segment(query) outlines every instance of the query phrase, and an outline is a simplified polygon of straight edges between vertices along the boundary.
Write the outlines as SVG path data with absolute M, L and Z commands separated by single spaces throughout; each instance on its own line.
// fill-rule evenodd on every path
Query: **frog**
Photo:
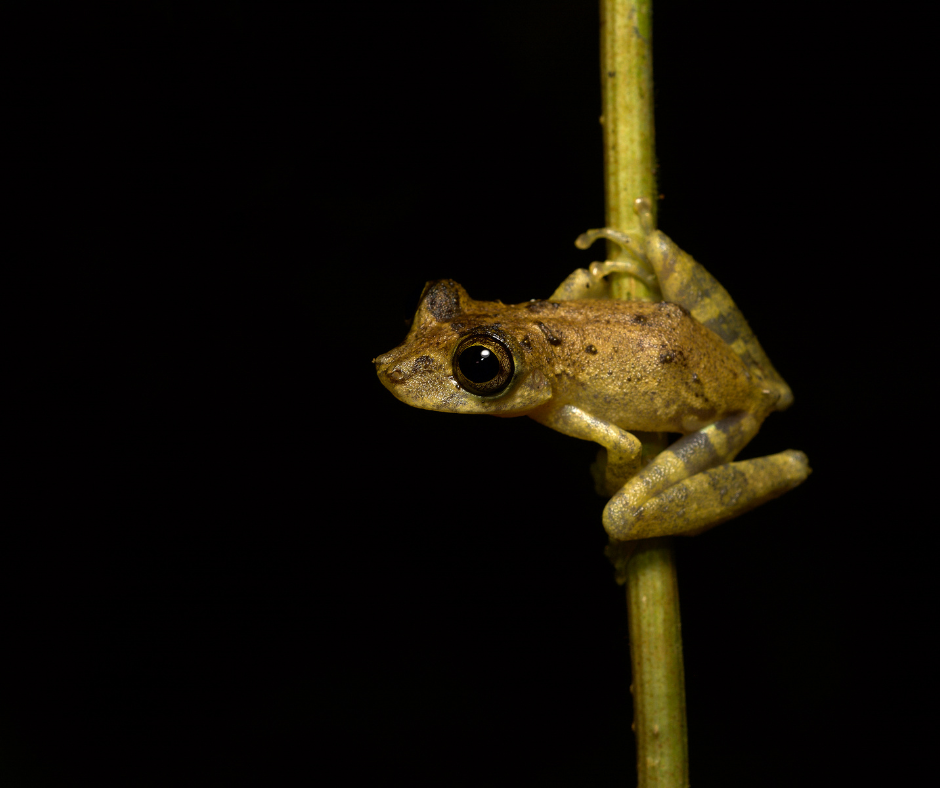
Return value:
M 619 583 L 624 581 L 626 562 L 637 540 L 702 533 L 798 486 L 811 473 L 806 455 L 797 449 L 737 462 L 736 458 L 771 412 L 788 409 L 794 397 L 726 290 L 706 269 L 653 225 L 649 199 L 634 201 L 641 230 L 628 232 L 606 227 L 584 232 L 575 242 L 581 250 L 604 238 L 620 253 L 572 273 L 547 299 L 507 305 L 499 301 L 477 301 L 453 279 L 430 280 L 423 289 L 414 319 L 402 345 L 373 359 L 380 382 L 398 399 L 414 407 L 436 411 L 504 417 L 526 416 L 565 435 L 599 444 L 599 457 L 593 468 L 596 490 L 608 499 L 602 517 Z M 624 273 L 643 281 L 653 294 L 652 300 L 611 299 L 611 273 Z M 644 451 L 644 441 L 658 434 L 676 434 L 680 437 L 659 453 Z

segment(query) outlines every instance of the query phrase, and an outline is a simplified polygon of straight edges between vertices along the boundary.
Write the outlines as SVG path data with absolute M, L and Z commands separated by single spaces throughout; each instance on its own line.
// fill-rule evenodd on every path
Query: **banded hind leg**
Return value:
M 625 541 L 662 536 L 697 534 L 743 513 L 795 487 L 807 477 L 810 471 L 805 453 L 792 450 L 769 456 L 738 462 L 731 461 L 757 431 L 761 421 L 751 414 L 741 413 L 721 420 L 681 439 L 660 454 L 627 482 L 609 501 L 604 512 L 604 526 L 612 540 Z
M 590 229 L 575 241 L 579 248 L 587 248 L 597 239 L 604 238 L 617 244 L 631 260 L 592 263 L 590 274 L 599 278 L 615 271 L 638 276 L 645 270 L 654 271 L 664 300 L 681 305 L 697 320 L 723 339 L 745 362 L 759 381 L 777 397 L 775 410 L 783 410 L 792 403 L 793 395 L 783 378 L 777 373 L 743 315 L 725 288 L 699 263 L 662 232 L 653 229 L 649 203 L 646 199 L 636 199 L 634 206 L 643 227 L 643 234 L 629 234 L 610 228 Z

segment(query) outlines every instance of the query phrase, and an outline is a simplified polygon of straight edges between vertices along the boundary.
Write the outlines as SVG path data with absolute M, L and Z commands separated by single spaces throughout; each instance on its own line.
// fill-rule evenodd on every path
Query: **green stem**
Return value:
M 626 581 L 639 788 L 685 788 L 689 785 L 684 679 L 676 567 L 669 539 L 642 540 L 626 566 Z M 601 67 L 605 163 L 606 225 L 627 231 L 639 231 L 639 221 L 632 208 L 636 197 L 648 197 L 655 213 L 656 203 L 651 42 L 651 0 L 601 0 Z M 651 293 L 638 280 L 623 274 L 612 284 L 615 298 L 648 299 Z M 617 248 L 609 248 L 609 254 L 618 254 Z
M 684 675 L 676 565 L 669 539 L 650 539 L 639 543 L 627 566 L 627 598 L 637 757 L 638 788 L 685 788 L 689 785 Z
M 651 0 L 601 0 L 600 28 L 601 36 L 602 121 L 604 137 L 606 226 L 628 232 L 641 230 L 639 220 L 633 209 L 634 199 L 646 196 L 650 201 L 655 226 L 657 203 L 656 199 L 651 42 Z M 614 274 L 614 297 L 628 299 L 649 299 L 650 293 L 638 280 L 630 276 Z M 619 247 L 608 242 L 608 255 L 620 255 Z

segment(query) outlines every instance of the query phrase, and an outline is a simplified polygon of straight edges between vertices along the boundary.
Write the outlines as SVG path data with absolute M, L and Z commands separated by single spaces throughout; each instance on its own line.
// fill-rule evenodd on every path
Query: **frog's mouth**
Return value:
M 388 352 L 373 359 L 377 373 L 383 381 L 387 380 L 394 383 L 400 383 L 405 381 L 417 374 L 434 369 L 435 365 L 431 357 L 425 354 L 415 357 L 413 356 L 414 350 L 411 346 L 399 346 Z
M 388 386 L 404 383 L 415 376 L 423 373 L 432 372 L 440 367 L 430 356 L 424 355 L 417 357 L 410 362 L 396 363 L 396 358 L 390 353 L 385 356 L 374 359 L 379 377 Z
M 383 368 L 394 362 L 401 354 L 401 347 L 398 347 L 384 354 L 378 356 L 372 359 L 372 363 L 376 365 L 377 372 L 382 373 Z
M 405 368 L 406 364 L 398 362 L 406 359 L 406 354 L 401 346 L 399 346 L 388 352 L 377 357 L 372 360 L 375 365 L 377 374 L 385 386 L 391 389 L 393 384 L 402 382 L 411 376 Z
M 392 392 L 395 397 L 409 405 L 430 409 L 435 409 L 433 405 L 424 401 L 434 396 L 439 397 L 443 394 L 438 385 L 441 379 L 447 379 L 457 388 L 456 383 L 450 375 L 443 374 L 443 369 L 440 362 L 426 354 L 411 358 L 407 349 L 398 348 L 373 359 L 379 379 L 384 386 Z
M 540 371 L 521 369 L 515 362 L 508 347 L 494 344 L 492 333 L 475 333 L 463 338 L 453 354 L 445 347 L 437 348 L 413 344 L 397 348 L 372 360 L 381 383 L 399 400 L 410 406 L 432 411 L 470 414 L 523 415 L 552 398 L 551 384 Z M 493 372 L 494 365 L 486 354 L 500 355 L 497 374 Z M 470 362 L 461 366 L 460 348 L 470 355 Z
M 468 401 L 467 394 L 452 375 L 445 372 L 439 363 L 429 356 L 424 355 L 411 360 L 397 361 L 397 356 L 388 363 L 383 356 L 375 359 L 379 380 L 398 400 L 410 406 L 432 411 L 462 413 L 474 412 L 473 403 Z

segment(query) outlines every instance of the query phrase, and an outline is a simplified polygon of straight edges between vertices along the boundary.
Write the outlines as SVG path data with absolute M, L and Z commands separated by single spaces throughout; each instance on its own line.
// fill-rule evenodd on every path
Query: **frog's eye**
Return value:
M 489 335 L 477 335 L 464 338 L 454 351 L 453 362 L 454 374 L 459 384 L 472 393 L 483 396 L 491 396 L 499 393 L 506 388 L 513 376 L 514 366 L 510 350 L 500 341 Z

